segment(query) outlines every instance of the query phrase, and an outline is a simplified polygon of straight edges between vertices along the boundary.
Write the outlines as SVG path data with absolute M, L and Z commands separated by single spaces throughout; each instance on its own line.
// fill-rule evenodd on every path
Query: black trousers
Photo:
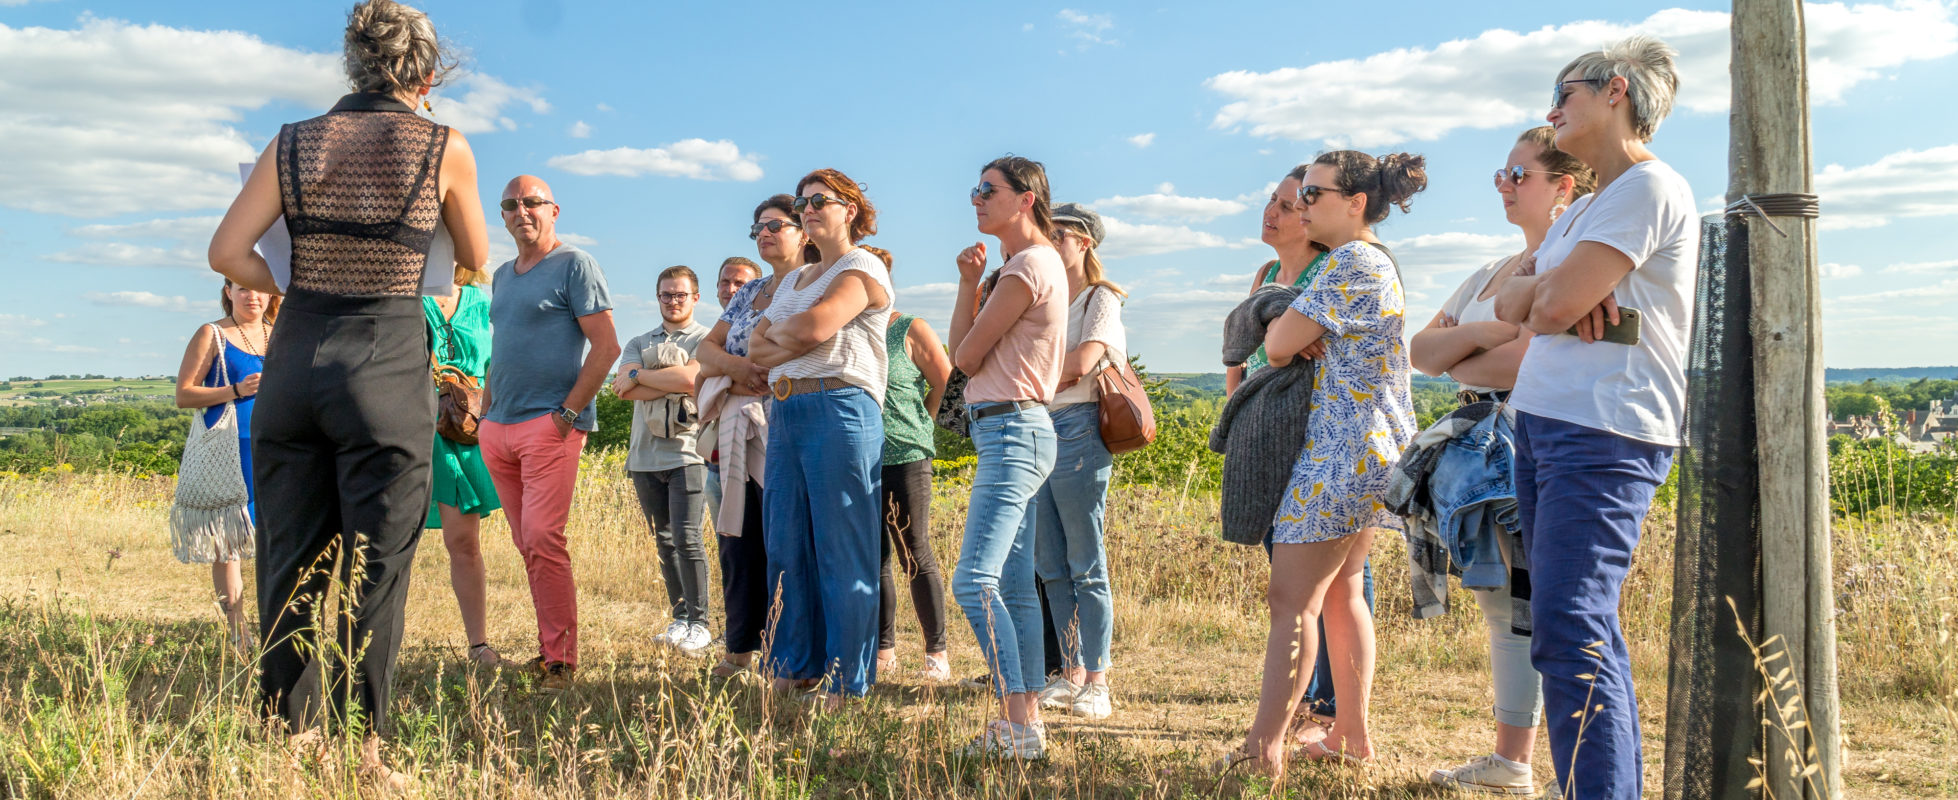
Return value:
M 661 471 L 627 471 L 640 506 L 654 536 L 659 564 L 673 619 L 705 627 L 708 623 L 709 603 L 707 597 L 709 579 L 702 525 L 705 503 L 706 465 L 694 464 Z
M 387 736 L 391 730 L 388 702 L 401 637 L 410 570 L 430 501 L 435 397 L 428 371 L 429 343 L 419 297 L 351 298 L 295 290 L 287 295 L 266 359 L 253 419 L 254 473 L 259 495 L 256 568 L 263 650 L 260 689 L 264 713 L 285 719 L 292 732 L 312 730 L 330 713 L 337 720 L 358 709 L 372 732 Z M 344 595 L 329 596 L 336 573 Z
M 723 604 L 726 615 L 726 647 L 730 654 L 756 653 L 761 650 L 764 631 L 768 622 L 772 589 L 768 584 L 767 558 L 764 539 L 762 487 L 751 479 L 746 482 L 741 536 L 716 536 L 723 587 Z
M 932 462 L 927 458 L 903 464 L 882 466 L 882 514 L 884 535 L 882 540 L 879 621 L 879 650 L 890 650 L 896 647 L 895 627 L 897 591 L 892 565 L 894 552 L 908 577 L 912 603 L 920 623 L 927 653 L 946 653 L 944 583 L 931 544 L 929 519 L 932 500 Z

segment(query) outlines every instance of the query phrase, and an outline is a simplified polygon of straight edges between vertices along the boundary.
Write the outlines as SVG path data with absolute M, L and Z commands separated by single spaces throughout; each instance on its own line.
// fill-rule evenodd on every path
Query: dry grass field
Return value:
M 1491 743 L 1485 633 L 1465 594 L 1443 620 L 1409 620 L 1404 554 L 1398 536 L 1376 543 L 1380 664 L 1372 701 L 1380 759 L 1367 775 L 1305 765 L 1278 787 L 1259 779 L 1218 779 L 1211 765 L 1240 739 L 1253 711 L 1263 631 L 1264 554 L 1217 540 L 1214 498 L 1127 487 L 1111 496 L 1108 541 L 1117 599 L 1115 717 L 1100 724 L 1050 716 L 1054 739 L 1047 761 L 1027 766 L 965 761 L 952 755 L 992 712 L 986 695 L 909 679 L 919 660 L 915 622 L 901 609 L 903 670 L 843 714 L 819 717 L 745 683 L 710 680 L 706 662 L 678 657 L 649 643 L 666 621 L 654 552 L 616 458 L 588 457 L 570 533 L 580 593 L 582 654 L 579 689 L 557 697 L 534 694 L 525 678 L 468 668 L 440 538 L 425 538 L 418 559 L 397 692 L 400 733 L 388 757 L 419 780 L 410 796 L 489 797 L 1443 797 L 1422 782 L 1428 770 L 1486 752 Z M 0 797 L 280 797 L 365 795 L 346 758 L 294 761 L 254 723 L 250 672 L 225 651 L 204 568 L 174 562 L 163 530 L 171 483 L 110 475 L 60 474 L 0 482 Z M 1958 796 L 1958 659 L 1949 636 L 1958 625 L 1958 534 L 1950 518 L 1837 520 L 1842 684 L 1849 795 L 1858 798 Z M 1672 549 L 1671 512 L 1655 511 L 1626 592 L 1625 618 L 1641 688 L 1650 786 L 1660 785 Z M 527 657 L 535 637 L 521 565 L 499 516 L 486 526 L 492 642 L 512 657 Z M 955 561 L 965 486 L 941 479 L 934 530 L 942 564 Z M 969 629 L 954 611 L 952 650 L 958 675 L 982 671 Z

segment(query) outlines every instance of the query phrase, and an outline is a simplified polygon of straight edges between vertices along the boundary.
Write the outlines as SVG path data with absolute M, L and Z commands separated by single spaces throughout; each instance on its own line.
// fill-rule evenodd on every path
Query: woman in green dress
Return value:
M 488 666 L 505 663 L 499 653 L 488 644 L 486 626 L 486 572 L 479 536 L 482 519 L 501 506 L 477 445 L 457 443 L 437 434 L 434 443 L 432 499 L 425 528 L 440 529 L 450 561 L 450 580 L 458 601 L 469 645 L 468 659 Z M 487 281 L 488 272 L 457 269 L 458 292 L 448 297 L 423 297 L 423 305 L 436 361 L 470 375 L 482 384 L 490 356 L 491 331 L 489 315 L 490 299 L 479 285 Z

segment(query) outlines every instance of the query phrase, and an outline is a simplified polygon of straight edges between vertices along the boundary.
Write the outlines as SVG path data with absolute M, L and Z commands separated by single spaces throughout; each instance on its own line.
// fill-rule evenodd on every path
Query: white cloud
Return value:
M 1128 137 L 1127 141 L 1139 149 L 1143 149 L 1149 147 L 1155 139 L 1156 135 L 1153 131 Z
M 75 247 L 46 255 L 47 260 L 64 263 L 193 269 L 205 269 L 209 266 L 206 254 L 209 240 L 222 218 L 213 216 L 194 216 L 148 220 L 136 223 L 83 225 L 67 229 L 66 233 L 73 238 L 89 240 Z
M 1220 236 L 1183 226 L 1127 223 L 1115 217 L 1104 215 L 1103 221 L 1107 231 L 1107 241 L 1100 246 L 1098 251 L 1106 260 L 1133 256 L 1156 255 L 1194 249 L 1232 246 L 1232 243 Z
M 1513 255 L 1522 249 L 1524 242 L 1522 234 L 1485 234 L 1462 232 L 1433 233 L 1386 242 L 1403 268 L 1409 288 L 1436 288 L 1441 285 L 1434 279 L 1452 275 L 1467 277 L 1461 274 L 1484 266 L 1493 259 Z M 1455 285 L 1446 285 L 1451 292 Z
M 205 250 L 179 246 L 162 246 L 133 244 L 125 242 L 90 242 L 77 247 L 50 254 L 45 257 L 49 261 L 64 263 L 118 266 L 159 267 L 193 269 L 208 266 Z
M 1066 25 L 1070 37 L 1078 41 L 1078 48 L 1084 50 L 1098 44 L 1118 45 L 1119 42 L 1106 36 L 1115 27 L 1112 15 L 1106 13 L 1090 14 L 1063 8 L 1056 16 Z
M 1870 164 L 1847 168 L 1831 163 L 1814 177 L 1814 188 L 1821 200 L 1822 215 L 1818 223 L 1824 231 L 1882 227 L 1899 218 L 1958 215 L 1958 143 L 1924 150 L 1906 150 L 1887 155 Z
M 1253 273 L 1243 273 L 1239 274 L 1227 273 L 1221 273 L 1204 280 L 1203 285 L 1208 286 L 1248 288 L 1253 277 Z
M 1913 274 L 1930 274 L 1953 271 L 1958 271 L 1958 259 L 1949 260 L 1893 264 L 1884 268 L 1881 272 L 1888 273 Z
M 82 296 L 94 304 L 106 306 L 142 308 L 191 313 L 214 313 L 221 307 L 216 300 L 194 300 L 181 296 L 164 296 L 145 291 L 118 291 L 114 292 L 87 292 Z
M 60 354 L 97 354 L 103 352 L 100 348 L 79 345 L 60 343 L 44 337 L 30 337 L 21 342 L 25 349 Z
M 1173 184 L 1165 183 L 1158 186 L 1155 193 L 1136 196 L 1117 196 L 1097 200 L 1090 204 L 1098 212 L 1107 213 L 1130 214 L 1147 219 L 1171 221 L 1204 222 L 1242 212 L 1249 207 L 1243 202 L 1214 198 L 1180 196 L 1175 193 Z
M 1834 263 L 1824 263 L 1818 266 L 1821 277 L 1827 279 L 1848 278 L 1861 276 L 1864 272 L 1863 268 L 1857 265 Z
M 26 329 L 45 326 L 46 322 L 40 319 L 18 314 L 0 313 L 0 332 L 11 333 L 17 333 Z
M 596 110 L 603 112 L 610 112 L 615 109 L 607 103 L 600 102 L 595 105 Z
M 596 246 L 599 242 L 591 237 L 575 233 L 563 232 L 558 232 L 557 236 L 562 241 L 582 248 Z
M 956 298 L 958 284 L 954 282 L 938 282 L 898 288 L 898 295 L 905 300 L 919 300 L 943 298 Z
M 573 138 L 589 138 L 592 132 L 591 126 L 581 120 L 574 122 L 567 131 L 567 135 Z
M 647 149 L 623 147 L 606 150 L 589 150 L 575 154 L 555 156 L 546 161 L 549 166 L 579 175 L 618 175 L 632 177 L 655 175 L 703 180 L 730 180 L 748 182 L 759 180 L 764 174 L 754 154 L 743 154 L 735 143 L 729 140 L 708 141 L 696 138 Z
M 1958 278 L 1952 278 L 1932 285 L 1846 296 L 1834 299 L 1834 304 L 1851 305 L 1859 305 L 1875 303 L 1900 303 L 1909 304 L 1958 302 Z
M 312 53 L 279 46 L 237 31 L 202 31 L 86 17 L 72 30 L 0 25 L 0 76 L 61 76 L 61 80 L 0 80 L 0 137 L 18 157 L 0 159 L 0 185 L 8 186 L 0 205 L 42 213 L 88 216 L 223 208 L 240 188 L 235 164 L 254 159 L 266 143 L 239 130 L 243 114 L 277 104 L 295 106 L 311 117 L 347 91 L 338 53 Z M 487 76 L 465 75 L 456 83 L 462 98 L 437 105 L 438 119 L 468 131 L 483 129 L 484 120 L 501 125 L 501 106 L 517 100 L 541 107 L 533 91 L 512 89 Z
M 1725 112 L 1730 100 L 1728 61 L 1731 44 L 1727 13 L 1667 8 L 1633 24 L 1585 20 L 1523 33 L 1500 29 L 1426 48 L 1399 48 L 1363 58 L 1329 61 L 1260 73 L 1240 70 L 1215 75 L 1204 86 L 1232 99 L 1213 118 L 1213 128 L 1247 131 L 1264 138 L 1325 142 L 1335 146 L 1382 147 L 1409 141 L 1434 141 L 1459 128 L 1507 128 L 1542 119 L 1554 72 L 1575 56 L 1635 32 L 1659 36 L 1678 50 L 1681 84 L 1677 107 L 1701 113 Z M 1907 62 L 1938 58 L 1958 51 L 1958 27 L 1951 8 L 1934 0 L 1898 0 L 1894 5 L 1806 3 L 1811 101 L 1818 104 L 1840 103 L 1850 88 Z
M 433 93 L 429 102 L 432 109 L 430 116 L 438 122 L 449 125 L 466 134 L 474 134 L 517 129 L 517 122 L 504 113 L 507 106 L 528 106 L 533 114 L 549 113 L 550 106 L 537 89 L 512 86 L 496 78 L 478 73 L 465 73 Z

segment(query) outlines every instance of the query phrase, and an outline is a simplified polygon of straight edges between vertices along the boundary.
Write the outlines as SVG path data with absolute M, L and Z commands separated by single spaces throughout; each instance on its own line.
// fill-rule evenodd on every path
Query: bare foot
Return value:
M 1323 720 L 1316 716 L 1302 714 L 1294 719 L 1292 730 L 1292 735 L 1294 742 L 1300 745 L 1309 745 L 1327 739 L 1336 724 L 1336 720 Z
M 360 773 L 362 779 L 389 794 L 404 792 L 415 785 L 415 780 L 407 773 L 390 768 L 383 763 L 380 756 L 380 739 L 370 735 L 363 743 Z

